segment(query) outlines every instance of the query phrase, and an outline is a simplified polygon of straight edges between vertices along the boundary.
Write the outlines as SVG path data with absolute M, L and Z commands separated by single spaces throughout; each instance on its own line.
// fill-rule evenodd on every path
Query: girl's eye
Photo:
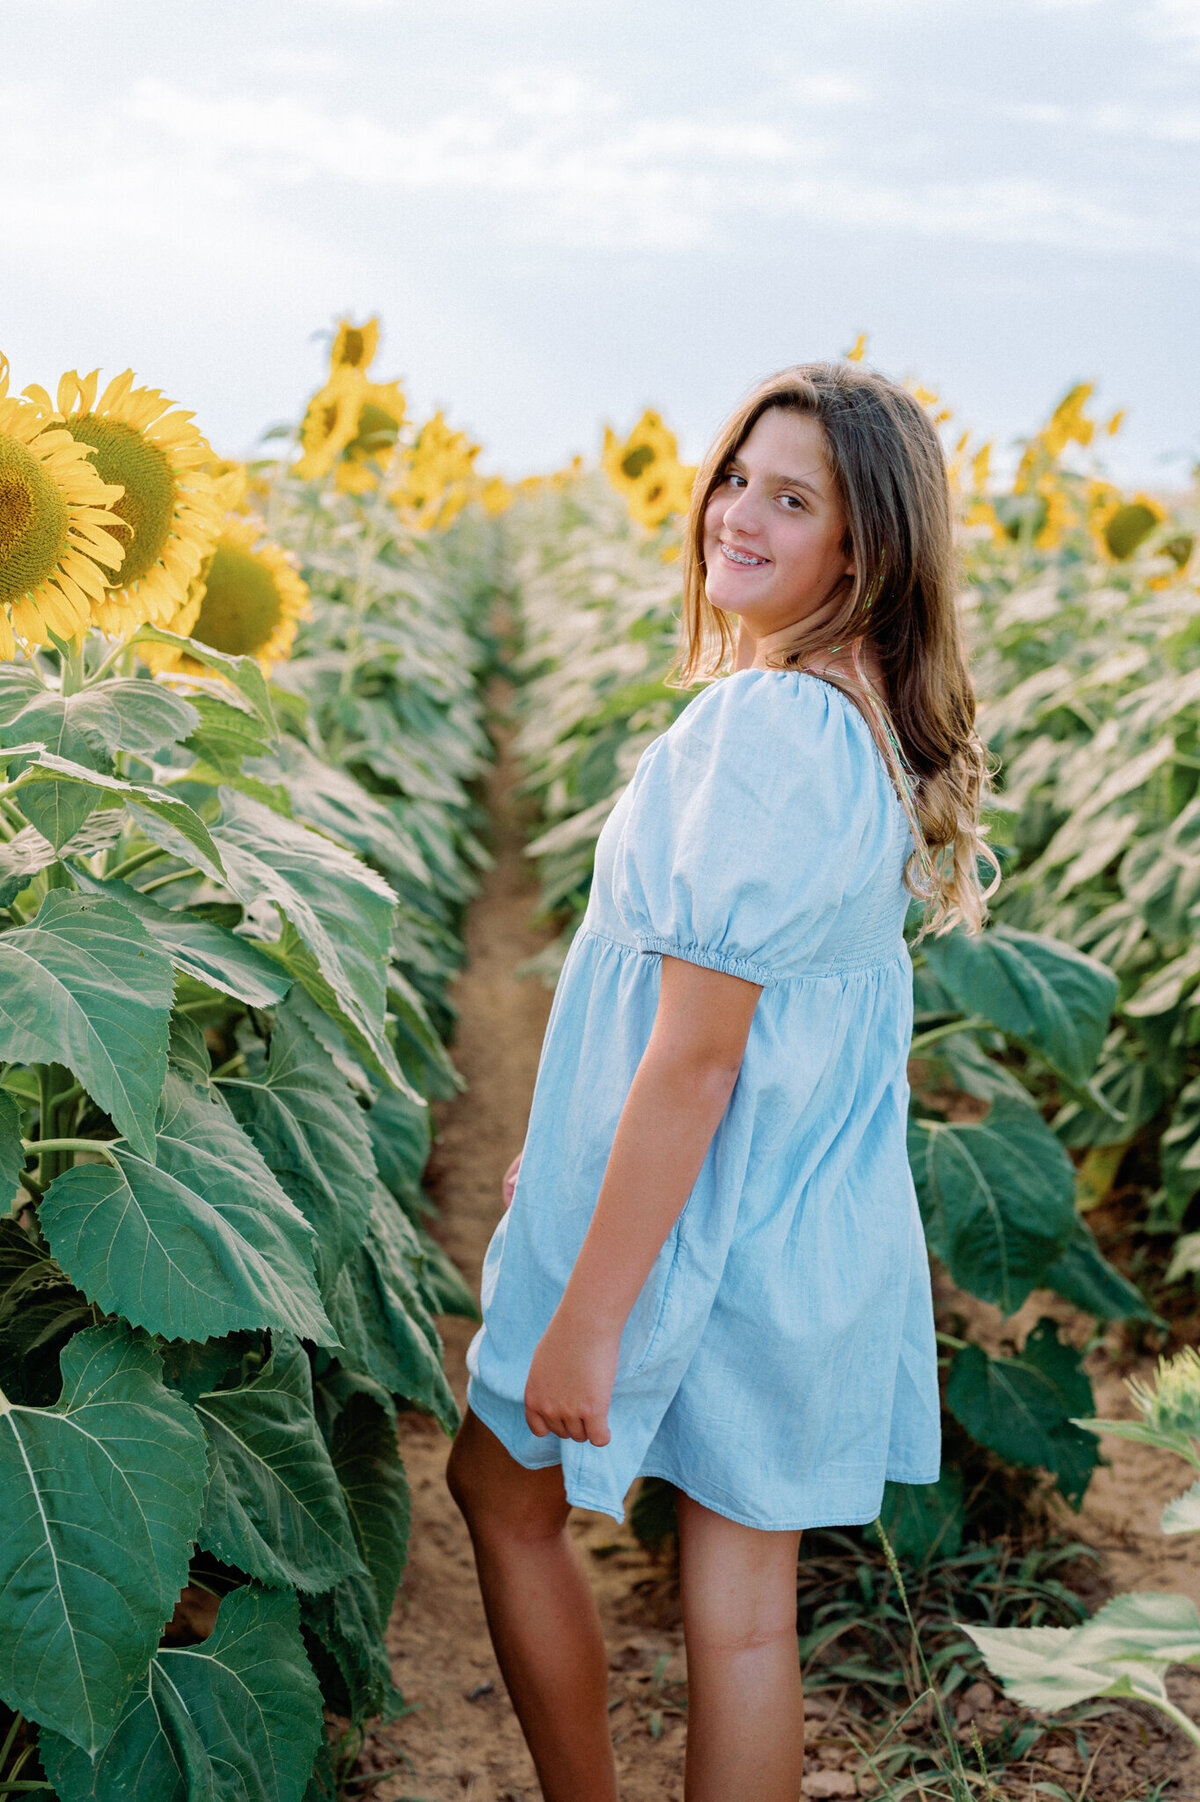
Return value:
M 724 478 L 725 485 L 734 486 L 744 483 L 745 478 L 736 472 L 732 471 L 727 471 Z
M 786 505 L 787 509 L 793 511 L 804 510 L 805 504 L 801 497 L 792 493 L 785 493 L 782 498 Z

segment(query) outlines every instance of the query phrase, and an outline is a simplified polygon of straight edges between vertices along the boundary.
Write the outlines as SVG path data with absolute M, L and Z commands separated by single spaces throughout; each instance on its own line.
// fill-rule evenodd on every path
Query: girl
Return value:
M 512 1201 L 491 1242 L 483 1275 L 483 1324 L 469 1352 L 468 1412 L 451 1456 L 448 1481 L 471 1532 L 490 1633 L 547 1802 L 613 1802 L 617 1795 L 606 1708 L 606 1656 L 596 1608 L 565 1528 L 571 1504 L 623 1517 L 623 1497 L 639 1472 L 676 1485 L 689 1702 L 686 1802 L 797 1802 L 802 1778 L 803 1714 L 796 1644 L 797 1552 L 801 1528 L 872 1521 L 887 1480 L 929 1484 L 939 1478 L 939 1407 L 928 1265 L 905 1148 L 913 987 L 903 928 L 911 894 L 925 899 L 925 930 L 982 925 L 980 808 L 987 775 L 955 607 L 950 495 L 941 444 L 918 402 L 888 379 L 846 363 L 794 367 L 760 385 L 719 434 L 697 476 L 685 550 L 680 686 L 720 673 L 645 752 L 599 837 L 590 901 L 556 989 Z

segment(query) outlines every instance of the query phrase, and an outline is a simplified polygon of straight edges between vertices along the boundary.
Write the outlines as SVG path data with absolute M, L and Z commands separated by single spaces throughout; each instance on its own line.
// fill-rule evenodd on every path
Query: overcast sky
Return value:
M 1107 455 L 1121 479 L 1166 485 L 1200 456 L 1197 302 L 1200 244 L 1200 0 L 589 0 L 55 0 L 0 0 L 0 338 L 18 387 L 74 367 L 125 368 L 189 406 L 221 451 L 244 454 L 264 426 L 294 416 L 324 370 L 323 332 L 340 312 L 382 313 L 386 335 L 375 374 L 405 377 L 419 406 L 441 405 L 486 442 L 489 465 L 517 475 L 595 451 L 603 420 L 627 427 L 647 403 L 664 412 L 692 457 L 752 380 L 787 362 L 841 354 L 866 329 L 874 365 L 938 389 L 963 424 L 1004 444 L 1036 425 L 1071 381 L 1097 380 L 1103 410 L 1128 406 L 1130 422 Z

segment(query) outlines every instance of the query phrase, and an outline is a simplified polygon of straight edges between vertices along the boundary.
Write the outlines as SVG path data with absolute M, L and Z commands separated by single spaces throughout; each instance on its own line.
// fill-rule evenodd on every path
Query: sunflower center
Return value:
M 254 654 L 268 641 L 281 616 L 282 602 L 272 573 L 252 552 L 235 545 L 219 544 L 213 557 L 200 610 L 192 635 L 203 643 L 232 655 Z
M 363 332 L 357 328 L 348 328 L 345 332 L 341 349 L 340 362 L 357 368 L 363 360 L 365 346 Z
M 131 536 L 115 587 L 128 588 L 147 575 L 159 559 L 171 533 L 177 498 L 177 483 L 165 454 L 141 432 L 124 422 L 90 414 L 69 417 L 64 423 L 78 442 L 94 447 L 94 463 L 103 481 L 123 485 L 125 493 L 112 509 L 128 526 Z
M 631 481 L 639 478 L 647 467 L 654 462 L 656 453 L 650 445 L 640 444 L 628 451 L 621 461 L 621 470 Z
M 67 543 L 69 516 L 66 500 L 37 459 L 19 440 L 0 432 L 0 602 L 10 602 L 34 590 L 55 571 Z

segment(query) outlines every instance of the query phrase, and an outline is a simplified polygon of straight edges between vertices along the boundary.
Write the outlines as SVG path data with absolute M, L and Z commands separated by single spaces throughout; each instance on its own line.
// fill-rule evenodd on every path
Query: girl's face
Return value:
M 755 642 L 785 632 L 803 620 L 812 623 L 844 576 L 854 574 L 853 557 L 843 549 L 848 524 L 829 463 L 824 431 L 815 417 L 776 407 L 761 415 L 725 470 L 705 509 L 703 537 L 707 596 L 712 605 L 739 617 Z

